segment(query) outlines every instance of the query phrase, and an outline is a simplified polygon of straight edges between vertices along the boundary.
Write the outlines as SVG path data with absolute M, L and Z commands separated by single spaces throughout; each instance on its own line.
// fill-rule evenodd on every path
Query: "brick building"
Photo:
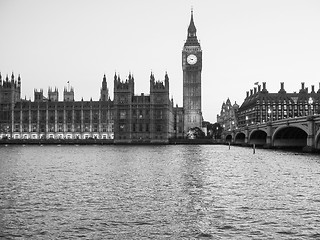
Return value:
M 301 89 L 297 92 L 291 93 L 287 93 L 284 87 L 284 83 L 280 82 L 280 90 L 276 93 L 269 93 L 266 87 L 266 83 L 264 81 L 261 88 L 261 84 L 246 93 L 246 98 L 238 110 L 237 115 L 238 125 L 243 126 L 251 124 L 257 124 L 270 121 L 309 115 L 310 114 L 319 114 L 320 112 L 319 106 L 320 102 L 320 88 L 316 93 L 314 87 L 312 84 L 310 93 L 304 82 L 301 83 Z

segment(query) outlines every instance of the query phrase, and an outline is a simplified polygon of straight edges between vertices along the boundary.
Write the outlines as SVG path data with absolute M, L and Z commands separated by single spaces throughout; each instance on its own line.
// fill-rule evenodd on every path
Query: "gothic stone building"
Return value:
M 108 98 L 102 98 L 106 92 L 103 87 L 106 87 L 106 78 L 104 75 L 101 91 L 101 96 L 100 101 L 74 101 L 74 91 L 72 87 L 70 90 L 64 89 L 64 101 L 58 101 L 58 90 L 49 88 L 48 93 L 48 98 L 44 97 L 42 89 L 41 91 L 34 90 L 34 101 L 20 99 L 21 83 L 20 75 L 17 82 L 14 79 L 13 73 L 11 82 L 7 81 L 3 82 L 0 87 L 0 105 L 1 109 L 0 122 L 0 137 L 19 139 L 84 139 L 88 138 L 113 139 L 113 102 Z M 11 99 L 10 103 L 8 99 Z
M 167 143 L 169 138 L 173 137 L 173 101 L 169 99 L 169 79 L 166 73 L 164 82 L 156 81 L 153 74 L 151 72 L 150 81 L 150 95 L 134 95 L 134 78 L 129 74 L 128 79 L 123 83 L 118 76 L 114 76 L 114 129 L 115 143 L 137 143 L 141 142 L 162 143 Z
M 90 138 L 99 139 L 114 139 L 115 143 L 151 142 L 167 143 L 169 138 L 173 137 L 173 101 L 169 99 L 169 78 L 166 73 L 164 82 L 156 81 L 152 73 L 150 77 L 150 95 L 141 94 L 140 96 L 134 95 L 134 79 L 130 73 L 127 80 L 121 81 L 120 77 L 115 75 L 114 80 L 114 101 L 110 101 L 105 75 L 103 78 L 99 101 L 74 101 L 74 89 L 64 89 L 64 101 L 58 101 L 58 90 L 49 88 L 47 98 L 43 96 L 43 91 L 34 90 L 34 101 L 20 100 L 21 80 L 20 75 L 17 82 L 12 75 L 12 80 L 1 81 L 0 94 L 0 104 L 1 108 L 0 123 L 0 137 L 19 139 L 86 139 Z
M 228 98 L 226 102 L 223 102 L 220 113 L 220 115 L 217 115 L 217 123 L 219 123 L 223 128 L 227 130 L 231 130 L 235 128 L 237 125 L 237 121 L 236 114 L 239 108 L 239 105 L 235 102 L 232 106 L 230 99 Z
M 156 81 L 152 73 L 150 77 L 150 95 L 134 95 L 134 78 L 130 73 L 126 80 L 122 81 L 119 76 L 114 75 L 114 100 L 109 99 L 106 76 L 103 77 L 99 101 L 74 101 L 74 89 L 65 88 L 63 94 L 63 101 L 59 101 L 59 93 L 57 89 L 49 88 L 47 97 L 43 95 L 43 90 L 34 90 L 34 101 L 21 99 L 21 78 L 15 79 L 13 73 L 9 81 L 8 75 L 3 82 L 0 74 L 0 138 L 29 139 L 85 139 L 89 138 L 100 139 L 112 139 L 116 143 L 133 143 L 138 142 L 167 143 L 170 138 L 181 138 L 185 137 L 190 128 L 201 127 L 202 123 L 201 100 L 201 85 L 202 51 L 196 35 L 196 30 L 193 19 L 193 12 L 191 12 L 191 18 L 187 34 L 187 38 L 182 51 L 183 87 L 183 107 L 173 107 L 173 100 L 169 98 L 169 78 L 166 73 L 164 81 Z

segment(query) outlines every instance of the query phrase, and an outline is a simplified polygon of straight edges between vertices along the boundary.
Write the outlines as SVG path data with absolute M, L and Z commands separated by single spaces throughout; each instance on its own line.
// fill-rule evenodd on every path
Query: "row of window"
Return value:
M 21 124 L 15 124 L 14 127 L 14 132 L 21 132 L 19 131 L 26 132 L 79 132 L 113 132 L 113 124 L 108 124 L 110 125 L 104 124 L 99 125 L 94 123 L 91 127 L 90 124 L 74 124 L 76 125 L 69 124 L 63 125 L 65 124 L 48 124 L 47 126 L 44 124 L 25 124 L 19 125 Z M 1 132 L 10 132 L 11 130 L 11 126 L 7 124 L 2 124 L 5 125 L 0 128 Z
M 277 101 L 271 100 L 266 100 L 268 101 L 263 100 L 261 101 L 257 100 L 256 104 L 259 105 L 280 105 L 280 104 L 284 105 L 284 104 L 288 105 L 305 104 L 309 104 L 309 98 L 303 99 L 298 100 L 298 98 L 294 98 L 293 101 L 287 100 L 281 100 Z M 313 98 L 313 104 L 318 103 L 319 103 L 319 100 Z
M 79 109 L 90 110 L 91 108 L 94 109 L 98 110 L 100 108 L 106 108 L 106 106 L 104 105 L 92 105 L 88 103 L 86 103 L 82 105 L 47 105 L 43 103 L 41 103 L 38 105 L 31 105 L 23 103 L 22 106 L 23 110 L 29 109 L 30 106 L 31 110 L 38 110 L 39 107 L 39 110 L 44 110 L 44 111 L 48 109 L 63 109 L 68 110 Z M 19 106 L 15 109 L 18 110 Z
M 107 112 L 102 112 L 100 116 L 98 112 L 83 111 L 82 115 L 80 111 L 75 111 L 74 114 L 71 112 L 66 112 L 66 115 L 62 112 L 57 112 L 57 115 L 53 112 L 49 112 L 47 117 L 46 112 L 39 111 L 39 115 L 37 111 L 32 111 L 29 116 L 29 112 L 23 112 L 21 117 L 20 112 L 15 112 L 14 119 L 15 122 L 20 122 L 22 116 L 22 122 L 29 122 L 29 117 L 32 123 L 33 122 L 37 122 L 39 117 L 39 121 L 41 121 L 45 122 L 48 117 L 48 122 L 52 122 L 52 123 L 56 121 L 57 118 L 57 122 L 59 122 L 63 123 L 65 121 L 70 123 L 74 120 L 76 122 L 81 122 L 82 116 L 84 122 L 99 122 L 99 115 L 100 117 L 101 122 L 105 122 L 108 120 L 113 120 L 113 115 Z
M 133 134 L 132 139 L 140 139 L 138 140 L 143 139 L 150 139 L 149 136 L 143 136 L 143 137 L 138 135 L 134 135 Z M 157 139 L 163 139 L 163 136 L 161 135 L 155 135 L 154 138 Z M 127 136 L 123 135 L 125 136 L 119 136 L 120 141 L 122 138 L 123 140 L 127 139 Z
M 49 134 L 47 137 L 47 138 L 52 139 L 112 139 L 114 138 L 113 134 L 104 134 L 101 136 L 95 134 L 92 136 L 88 134 L 85 134 L 82 136 L 78 134 L 77 133 L 74 137 L 72 134 L 65 134 L 67 135 L 62 134 L 58 134 L 58 136 L 56 136 L 53 134 Z M 45 135 L 41 134 L 23 134 L 22 136 L 19 134 L 14 134 L 13 137 L 15 139 L 45 139 L 46 137 Z M 0 139 L 4 137 L 10 138 L 10 135 L 0 135 Z
M 149 110 L 144 110 L 146 111 L 138 110 L 140 111 L 133 110 L 132 114 L 132 118 L 137 118 L 139 119 L 148 118 L 150 117 L 149 113 L 150 114 Z M 161 110 L 154 110 L 154 115 L 155 119 L 163 119 L 163 111 Z M 127 119 L 127 110 L 120 110 L 119 115 L 119 119 Z
M 197 121 L 197 116 L 191 116 L 189 115 L 187 119 L 188 122 L 191 123 L 196 123 Z
M 146 123 L 148 124 L 132 124 L 132 132 L 149 132 L 150 130 L 150 124 Z M 126 132 L 128 131 L 127 126 L 126 124 L 120 124 L 119 127 L 119 131 L 122 132 Z M 155 127 L 156 132 L 160 132 L 164 129 L 163 128 L 161 124 L 157 124 Z
M 299 105 L 293 105 L 295 106 L 290 105 L 286 106 L 288 105 L 266 106 L 265 105 L 261 107 L 262 106 L 257 106 L 256 109 L 258 110 L 262 109 L 263 110 L 274 110 L 279 109 L 277 110 L 286 109 L 284 110 L 289 109 L 289 110 L 296 109 L 310 109 L 308 108 L 314 109 L 312 108 L 318 109 L 319 107 L 317 104 L 316 106 L 310 105 L 312 106 L 306 105 L 302 105 L 303 104 Z
M 318 108 L 314 109 L 313 108 L 309 109 L 303 109 L 298 108 L 300 109 L 293 109 L 295 110 L 289 109 L 284 109 L 260 110 L 259 109 L 255 111 L 247 112 L 247 114 L 246 115 L 242 114 L 243 115 L 239 116 L 240 119 L 244 119 L 250 115 L 262 115 L 266 116 L 277 115 L 285 115 L 298 116 L 302 116 L 310 114 L 311 112 L 314 113 L 318 113 L 319 111 L 319 109 Z
M 144 132 L 149 132 L 149 124 L 133 124 L 132 127 L 132 131 L 135 132 L 142 132 L 146 131 Z
M 259 114 L 261 113 L 248 115 L 246 117 L 242 116 L 243 117 L 239 118 L 239 126 L 243 125 L 250 124 L 265 122 L 272 120 L 274 121 L 289 118 L 293 118 L 298 117 L 307 116 L 312 113 L 306 111 L 300 112 L 296 111 L 292 112 L 282 111 L 284 112 L 276 112 L 272 114 L 264 114 L 266 113 Z

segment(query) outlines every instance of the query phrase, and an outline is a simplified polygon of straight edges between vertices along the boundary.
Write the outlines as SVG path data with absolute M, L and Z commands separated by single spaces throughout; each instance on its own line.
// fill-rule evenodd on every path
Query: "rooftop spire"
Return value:
M 165 75 L 165 80 L 169 80 L 169 78 L 166 70 Z
M 194 23 L 193 14 L 193 8 L 191 8 L 191 16 L 190 23 L 188 29 L 187 40 L 185 44 L 186 47 L 186 45 L 189 46 L 198 46 L 200 45 L 197 39 L 196 32 L 197 31 Z
M 190 23 L 188 29 L 188 37 L 191 36 L 195 36 L 196 34 L 196 29 L 193 18 L 193 8 L 191 8 L 191 18 Z
M 155 80 L 154 77 L 153 72 L 151 70 L 150 81 L 154 81 Z

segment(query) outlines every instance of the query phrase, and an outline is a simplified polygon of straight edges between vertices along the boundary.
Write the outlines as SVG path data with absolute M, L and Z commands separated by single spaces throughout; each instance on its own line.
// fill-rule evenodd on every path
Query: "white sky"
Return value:
M 255 82 L 267 82 L 268 92 L 277 92 L 280 88 L 280 82 L 284 82 L 287 92 L 299 91 L 302 81 L 309 87 L 314 84 L 318 91 L 320 79 L 320 1 L 316 0 L 240 0 L 163 0 L 159 1 L 141 0 L 94 0 L 90 1 L 72 0 L 0 0 L 0 71 L 3 77 L 13 72 L 22 76 L 22 97 L 33 98 L 33 90 L 42 88 L 46 96 L 48 87 L 59 87 L 60 100 L 68 80 L 74 88 L 76 100 L 88 99 L 98 100 L 103 74 L 106 74 L 110 93 L 113 100 L 113 77 L 115 72 L 119 73 L 122 79 L 126 78 L 129 72 L 133 72 L 135 79 L 135 94 L 149 94 L 149 77 L 152 69 L 157 80 L 163 80 L 167 70 L 170 80 L 170 97 L 173 96 L 174 102 L 182 106 L 182 78 L 181 51 L 187 36 L 187 30 L 190 20 L 190 8 L 194 7 L 194 19 L 203 52 L 202 87 L 202 108 L 204 119 L 216 123 L 216 116 L 220 111 L 222 103 L 229 97 L 232 103 L 242 104 L 248 90 L 254 87 Z

